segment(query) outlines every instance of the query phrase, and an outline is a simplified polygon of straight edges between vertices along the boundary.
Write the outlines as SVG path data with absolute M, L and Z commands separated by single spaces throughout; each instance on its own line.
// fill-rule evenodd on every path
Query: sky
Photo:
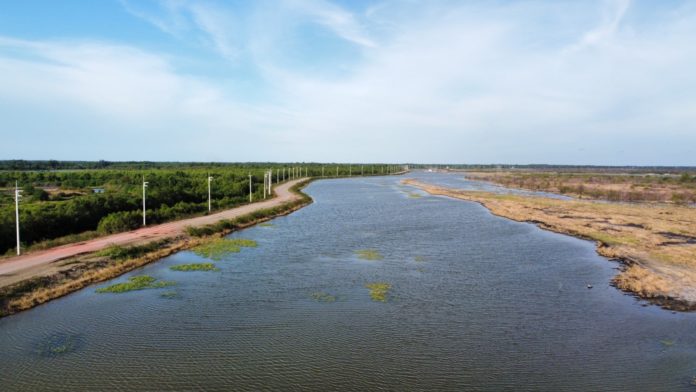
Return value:
M 476 1 L 262 0 L 248 1 L 126 0 L 27 0 L 1 2 L 0 18 L 0 159 L 199 161 L 275 161 L 368 162 L 641 165 L 696 165 L 696 2 L 665 0 Z

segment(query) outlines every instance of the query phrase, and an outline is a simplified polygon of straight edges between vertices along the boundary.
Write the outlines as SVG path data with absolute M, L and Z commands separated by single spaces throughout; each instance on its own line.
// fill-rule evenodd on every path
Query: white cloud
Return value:
M 696 124 L 696 53 L 691 49 L 696 36 L 696 11 L 693 7 L 653 14 L 627 2 L 557 3 L 553 6 L 525 3 L 382 3 L 367 10 L 363 16 L 323 1 L 293 0 L 276 7 L 263 2 L 245 15 L 217 4 L 179 2 L 165 3 L 164 12 L 147 16 L 173 35 L 189 30 L 201 33 L 210 49 L 230 60 L 251 62 L 260 79 L 252 88 L 267 91 L 264 99 L 249 100 L 221 77 L 213 78 L 184 74 L 175 67 L 180 59 L 112 43 L 0 40 L 0 99 L 24 102 L 29 106 L 82 108 L 96 119 L 89 125 L 108 139 L 112 123 L 133 134 L 166 136 L 161 159 L 207 159 L 207 150 L 222 160 L 288 160 L 516 162 L 675 164 L 695 164 Z M 348 63 L 331 53 L 307 53 L 310 64 L 315 54 L 331 59 L 324 67 L 343 71 L 323 74 L 310 67 L 290 66 L 273 53 L 313 42 L 294 42 L 307 37 L 287 33 L 306 21 L 323 26 L 361 49 L 361 55 Z M 179 157 L 183 150 L 203 155 Z M 637 20 L 631 16 L 646 14 L 650 17 Z M 109 126 L 97 123 L 101 117 Z

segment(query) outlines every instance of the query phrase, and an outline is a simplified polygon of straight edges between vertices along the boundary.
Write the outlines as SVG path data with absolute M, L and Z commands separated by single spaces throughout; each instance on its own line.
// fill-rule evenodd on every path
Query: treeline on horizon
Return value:
M 262 199 L 264 172 L 273 169 L 273 184 L 282 179 L 283 168 L 287 180 L 293 167 L 302 172 L 298 176 L 336 176 L 381 174 L 397 167 L 382 165 L 328 165 L 234 164 L 205 164 L 155 163 L 156 167 L 145 168 L 125 167 L 110 166 L 94 168 L 71 163 L 58 169 L 36 169 L 43 166 L 35 163 L 24 167 L 29 169 L 0 171 L 0 212 L 0 255 L 15 247 L 15 216 L 13 192 L 16 181 L 23 191 L 20 207 L 21 240 L 24 246 L 68 236 L 84 234 L 88 237 L 131 230 L 142 225 L 142 180 L 148 181 L 146 204 L 149 225 L 207 213 L 208 207 L 208 175 L 214 178 L 211 188 L 212 210 L 232 208 L 248 202 L 250 174 L 254 201 Z

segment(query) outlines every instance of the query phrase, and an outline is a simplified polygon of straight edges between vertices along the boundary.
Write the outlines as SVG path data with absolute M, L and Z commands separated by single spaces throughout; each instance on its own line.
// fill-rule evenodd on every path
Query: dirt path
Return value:
M 125 245 L 173 237 L 182 234 L 187 226 L 201 226 L 214 223 L 224 219 L 231 219 L 260 210 L 275 207 L 300 197 L 291 192 L 290 188 L 296 184 L 307 179 L 302 178 L 279 185 L 274 189 L 277 197 L 212 214 L 143 228 L 137 230 L 106 236 L 75 244 L 70 244 L 7 259 L 0 261 L 0 278 L 18 275 L 26 275 L 29 270 L 41 270 L 48 265 L 59 260 L 85 253 L 93 252 L 103 249 L 112 244 Z

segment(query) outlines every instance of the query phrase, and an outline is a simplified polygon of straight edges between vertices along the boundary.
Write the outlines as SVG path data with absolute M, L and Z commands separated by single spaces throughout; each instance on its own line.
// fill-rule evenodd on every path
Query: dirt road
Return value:
M 279 185 L 274 189 L 277 197 L 208 215 L 151 226 L 132 231 L 106 236 L 75 244 L 71 244 L 10 258 L 0 261 L 0 277 L 6 277 L 19 274 L 27 270 L 36 268 L 69 257 L 100 250 L 112 244 L 125 245 L 173 237 L 182 234 L 187 226 L 200 226 L 214 223 L 224 219 L 231 219 L 263 209 L 275 207 L 300 197 L 290 191 L 290 187 L 307 179 L 302 178 Z

